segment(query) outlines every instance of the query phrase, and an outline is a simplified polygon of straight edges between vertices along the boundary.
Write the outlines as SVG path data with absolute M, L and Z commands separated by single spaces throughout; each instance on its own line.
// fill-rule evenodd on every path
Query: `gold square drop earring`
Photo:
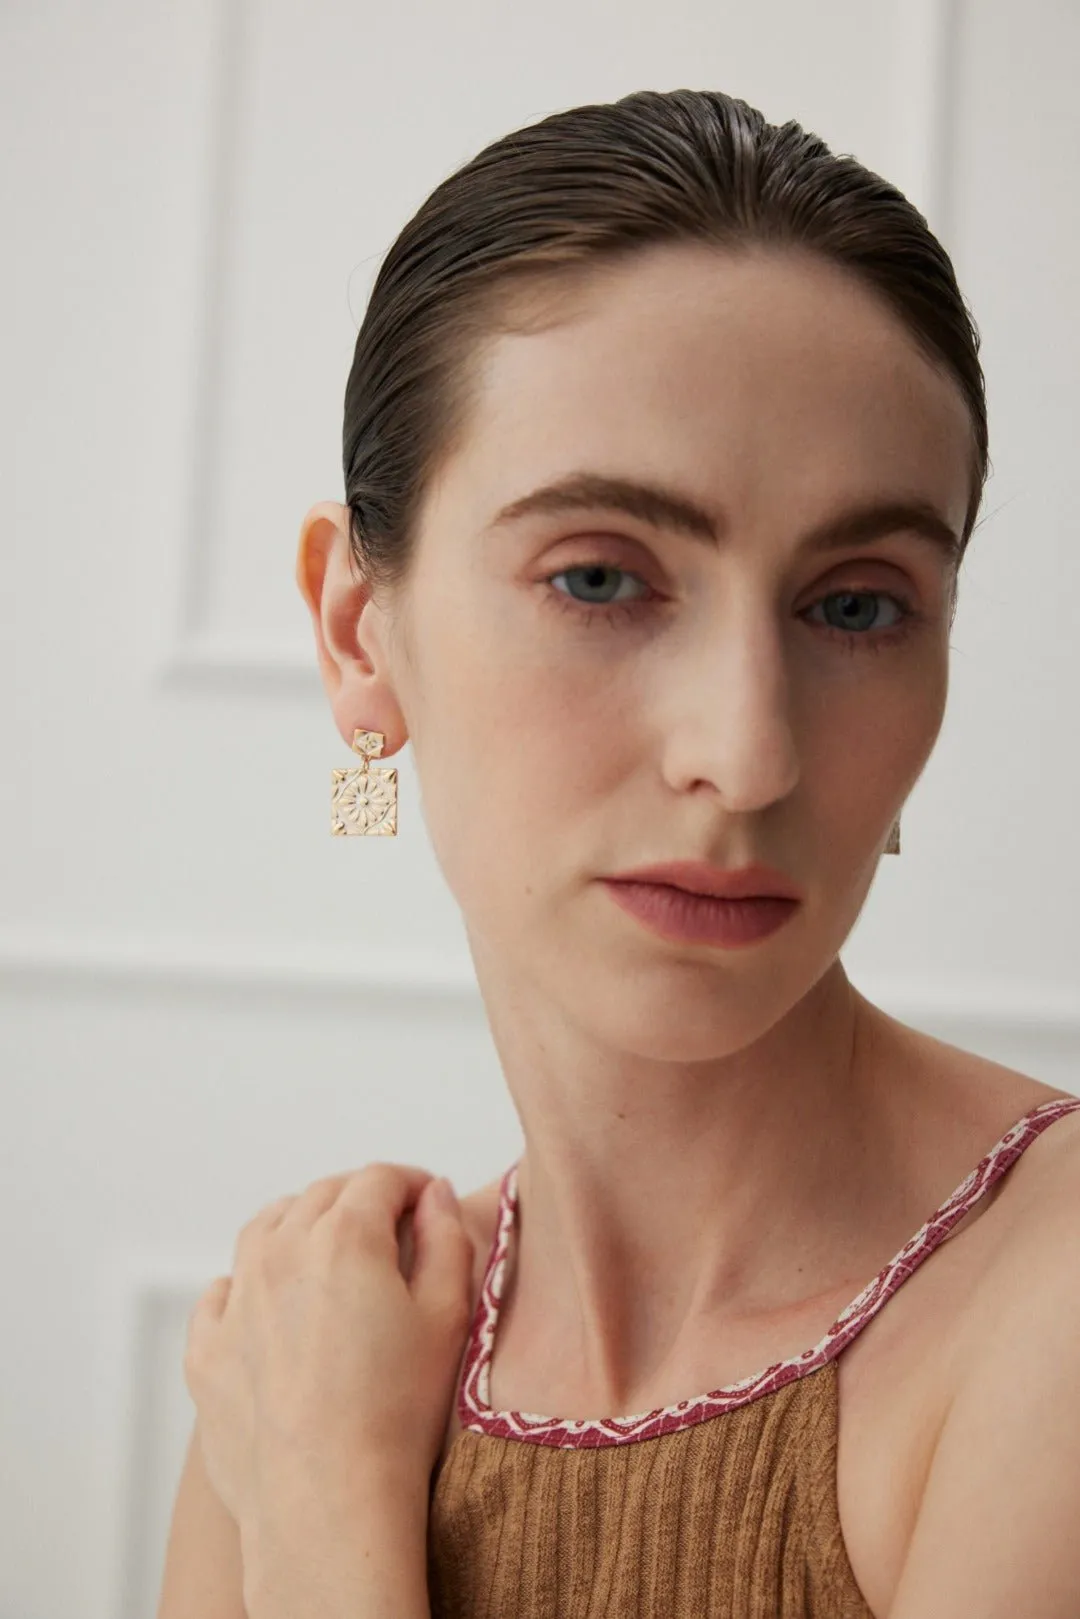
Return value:
M 885 847 L 883 852 L 887 854 L 894 854 L 899 855 L 901 851 L 900 846 L 900 818 L 898 817 L 890 831 L 889 839 Z
M 397 835 L 397 770 L 393 767 L 373 767 L 369 761 L 382 754 L 385 734 L 358 729 L 354 733 L 352 748 L 363 760 L 361 766 L 332 770 L 331 831 L 333 835 Z

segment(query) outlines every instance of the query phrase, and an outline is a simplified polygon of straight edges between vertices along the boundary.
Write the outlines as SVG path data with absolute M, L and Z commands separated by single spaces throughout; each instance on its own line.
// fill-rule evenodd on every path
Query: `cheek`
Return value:
M 877 819 L 898 799 L 906 797 L 925 767 L 936 744 L 945 713 L 948 680 L 931 671 L 909 668 L 901 679 L 853 688 L 843 701 L 834 696 L 812 721 L 803 739 L 805 769 L 832 808 L 832 815 L 850 822 L 852 828 Z
M 509 908 L 520 917 L 520 900 L 540 876 L 543 890 L 558 886 L 560 869 L 572 872 L 575 854 L 580 862 L 582 825 L 601 807 L 611 814 L 610 791 L 618 774 L 615 755 L 637 729 L 628 724 L 625 698 L 609 713 L 602 691 L 566 666 L 502 653 L 488 660 L 474 642 L 439 682 L 436 696 L 422 700 L 424 735 L 417 743 L 416 758 L 426 805 L 425 820 L 442 872 L 455 897 L 477 924 Z

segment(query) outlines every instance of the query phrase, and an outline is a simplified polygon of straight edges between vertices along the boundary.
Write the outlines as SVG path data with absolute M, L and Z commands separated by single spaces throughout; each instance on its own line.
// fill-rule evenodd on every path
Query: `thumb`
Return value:
M 468 1313 L 474 1252 L 472 1242 L 465 1227 L 459 1203 L 449 1182 L 442 1177 L 427 1182 L 416 1204 L 420 1218 L 415 1229 L 416 1253 L 413 1275 L 413 1292 L 418 1301 L 435 1312 L 453 1314 L 458 1308 L 465 1317 Z

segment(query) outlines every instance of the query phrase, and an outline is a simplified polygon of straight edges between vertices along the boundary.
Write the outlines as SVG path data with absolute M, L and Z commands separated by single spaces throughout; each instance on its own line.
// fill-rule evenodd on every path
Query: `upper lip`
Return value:
M 761 863 L 755 863 L 735 869 L 723 870 L 704 861 L 692 860 L 676 860 L 648 865 L 611 875 L 608 880 L 652 882 L 678 887 L 697 894 L 734 899 L 765 897 L 802 898 L 797 887 L 781 873 Z

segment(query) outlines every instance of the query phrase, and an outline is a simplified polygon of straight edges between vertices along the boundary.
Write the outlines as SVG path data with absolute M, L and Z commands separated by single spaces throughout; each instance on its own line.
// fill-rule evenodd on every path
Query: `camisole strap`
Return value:
M 502 1179 L 496 1231 L 470 1335 L 458 1397 L 458 1414 L 463 1427 L 497 1436 L 563 1446 L 595 1446 L 660 1436 L 753 1401 L 813 1372 L 835 1358 L 872 1319 L 894 1293 L 950 1234 L 955 1226 L 1049 1125 L 1080 1108 L 1080 1097 L 1054 1098 L 1035 1107 L 1013 1124 L 878 1275 L 843 1310 L 817 1345 L 737 1382 L 666 1408 L 619 1417 L 569 1419 L 513 1411 L 493 1412 L 488 1402 L 490 1363 L 512 1224 L 516 1207 L 518 1159 Z

